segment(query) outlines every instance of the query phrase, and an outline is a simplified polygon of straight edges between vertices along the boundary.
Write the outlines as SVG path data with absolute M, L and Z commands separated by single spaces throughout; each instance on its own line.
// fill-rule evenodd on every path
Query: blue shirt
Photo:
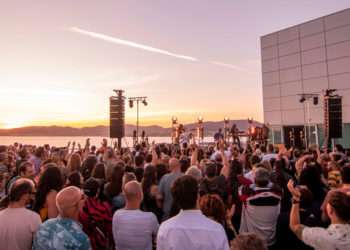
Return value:
M 88 237 L 83 231 L 79 223 L 71 219 L 65 218 L 54 218 L 47 221 L 41 225 L 35 236 L 33 244 L 33 250 L 54 250 L 58 249 L 63 250 L 90 250 L 91 248 L 90 242 Z

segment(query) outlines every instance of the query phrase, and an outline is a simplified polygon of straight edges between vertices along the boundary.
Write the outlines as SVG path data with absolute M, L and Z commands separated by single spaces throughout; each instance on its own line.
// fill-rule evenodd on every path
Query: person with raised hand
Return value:
M 326 250 L 330 249 L 345 250 L 349 249 L 350 241 L 350 227 L 349 223 L 350 219 L 350 196 L 342 192 L 338 191 L 332 192 L 328 198 L 328 201 L 326 207 L 327 213 L 331 221 L 330 226 L 326 229 L 319 227 L 308 227 L 300 223 L 300 217 L 299 213 L 300 209 L 300 201 L 301 193 L 299 188 L 294 186 L 294 183 L 291 179 L 288 183 L 288 188 L 292 195 L 292 208 L 290 214 L 290 228 L 296 235 L 296 236 L 306 244 L 312 247 L 316 250 Z

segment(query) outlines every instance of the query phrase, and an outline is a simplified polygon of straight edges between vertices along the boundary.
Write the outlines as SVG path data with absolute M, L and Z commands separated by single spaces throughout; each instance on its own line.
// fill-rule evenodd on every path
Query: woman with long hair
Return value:
M 92 172 L 97 163 L 98 162 L 96 157 L 94 156 L 88 156 L 84 162 L 83 162 L 81 170 L 82 175 L 84 179 L 85 180 L 86 180 L 91 177 Z
M 94 168 L 92 172 L 91 177 L 97 179 L 100 185 L 99 198 L 101 200 L 106 201 L 107 199 L 104 193 L 104 188 L 106 184 L 106 165 L 103 163 L 98 163 Z
M 66 187 L 70 186 L 74 186 L 79 188 L 81 189 L 83 185 L 84 181 L 82 176 L 79 171 L 74 171 L 69 174 L 66 181 Z
M 80 171 L 81 169 L 81 156 L 77 153 L 73 153 L 70 157 L 68 161 L 67 167 L 69 170 L 69 172 Z
M 33 210 L 39 214 L 43 222 L 48 219 L 57 217 L 58 211 L 56 205 L 56 196 L 63 186 L 63 178 L 60 169 L 54 164 L 48 164 L 46 169 L 40 177 L 37 189 Z
M 104 194 L 107 199 L 112 205 L 112 210 L 113 212 L 120 208 L 124 205 L 122 201 L 123 199 L 121 198 L 122 194 L 122 190 L 124 171 L 125 173 L 124 168 L 125 167 L 120 164 L 118 164 L 113 168 L 110 181 L 106 183 L 104 190 Z
M 104 180 L 104 181 L 106 180 L 106 176 L 105 165 L 104 163 L 98 163 L 95 167 L 92 172 L 91 177 L 93 177 L 99 180 Z
M 204 215 L 222 225 L 225 230 L 226 234 L 227 237 L 229 242 L 235 237 L 235 231 L 232 225 L 231 219 L 232 215 L 232 211 L 229 213 L 226 212 L 225 205 L 219 195 L 215 194 L 206 194 L 200 198 L 199 205 L 200 209 Z
M 155 167 L 151 165 L 150 165 L 145 168 L 145 169 L 142 182 L 142 186 L 144 197 L 143 201 L 141 206 L 143 211 L 149 212 L 153 212 L 157 218 L 160 223 L 162 216 L 162 208 L 161 210 L 160 205 L 157 201 L 156 197 L 158 192 L 157 179 L 157 171 Z

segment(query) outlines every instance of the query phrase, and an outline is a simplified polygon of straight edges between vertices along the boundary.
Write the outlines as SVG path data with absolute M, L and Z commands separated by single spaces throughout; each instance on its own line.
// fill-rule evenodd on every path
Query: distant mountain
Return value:
M 29 126 L 27 127 L 16 128 L 10 129 L 0 129 L 0 136 L 100 136 L 109 137 L 109 126 L 102 126 L 88 127 L 78 128 L 58 126 Z M 166 128 L 155 125 L 150 126 L 139 126 L 140 135 L 142 130 L 144 130 L 148 136 L 169 136 L 171 132 L 171 128 Z M 203 123 L 204 126 L 205 136 L 211 136 L 220 128 L 224 126 L 222 121 L 216 122 L 212 121 L 208 121 Z M 247 120 L 233 120 L 229 122 L 231 126 L 234 122 L 240 130 L 243 131 L 247 130 L 248 126 Z M 135 125 L 126 124 L 126 136 L 132 136 L 133 130 L 137 130 Z M 196 130 L 197 123 L 192 123 L 190 124 L 185 124 L 186 131 Z M 262 124 L 258 122 L 254 121 L 255 126 L 261 126 Z

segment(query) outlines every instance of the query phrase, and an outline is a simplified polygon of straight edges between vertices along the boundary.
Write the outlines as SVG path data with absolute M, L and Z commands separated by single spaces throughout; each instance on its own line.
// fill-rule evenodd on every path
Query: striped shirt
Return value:
M 117 250 L 128 250 L 132 249 L 145 250 L 152 250 L 152 239 L 156 237 L 158 231 L 159 225 L 156 216 L 151 212 L 144 212 L 140 210 L 131 210 L 121 209 L 114 213 L 113 220 L 113 235 Z
M 241 224 L 239 232 L 242 233 L 248 232 L 255 233 L 265 240 L 268 246 L 272 246 L 275 242 L 276 228 L 277 221 L 280 211 L 280 207 L 281 195 L 269 187 L 263 188 L 252 185 L 250 191 L 241 196 L 244 205 L 242 209 Z

